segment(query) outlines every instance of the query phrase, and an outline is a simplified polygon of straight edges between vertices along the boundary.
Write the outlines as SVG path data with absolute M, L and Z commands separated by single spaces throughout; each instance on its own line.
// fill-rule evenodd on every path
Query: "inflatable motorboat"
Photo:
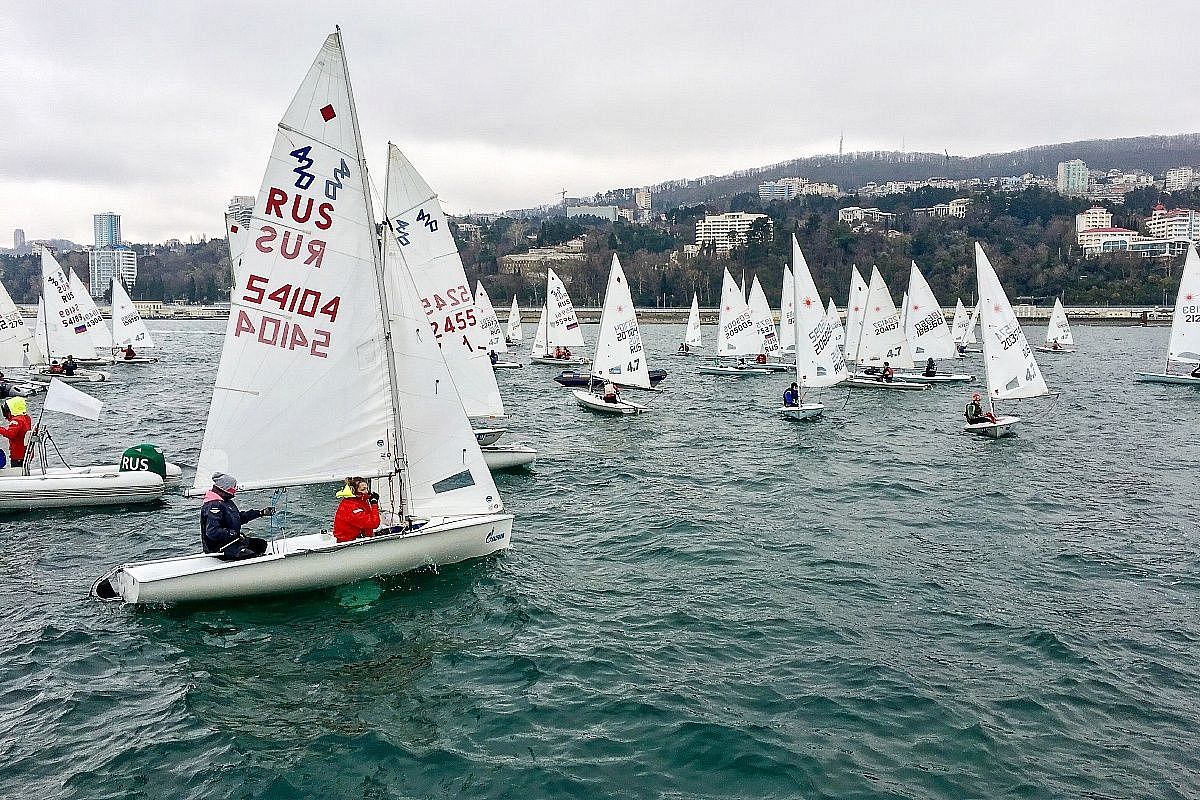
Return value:
M 117 464 L 76 467 L 47 467 L 44 462 L 45 451 L 43 437 L 39 436 L 27 455 L 26 466 L 0 469 L 0 512 L 156 502 L 162 498 L 166 487 L 178 484 L 183 476 L 180 467 L 166 461 L 161 449 L 149 444 L 139 445 L 126 450 Z

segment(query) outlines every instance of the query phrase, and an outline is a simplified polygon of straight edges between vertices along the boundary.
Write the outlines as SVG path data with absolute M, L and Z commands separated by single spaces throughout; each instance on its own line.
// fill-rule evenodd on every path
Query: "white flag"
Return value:
M 102 402 L 56 378 L 52 378 L 42 408 L 47 411 L 56 411 L 98 421 L 102 407 Z

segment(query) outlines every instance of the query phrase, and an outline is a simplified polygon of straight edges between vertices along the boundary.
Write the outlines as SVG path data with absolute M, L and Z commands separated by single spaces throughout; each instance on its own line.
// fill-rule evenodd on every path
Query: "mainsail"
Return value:
M 980 245 L 975 243 L 980 320 L 982 324 L 983 347 L 989 398 L 994 401 L 1042 396 L 1048 393 L 1048 388 L 1035 360 L 1029 345 L 995 271 Z
M 33 333 L 25 323 L 23 317 L 2 283 L 0 283 L 0 368 L 23 367 L 44 362 L 41 351 L 36 342 Z
M 792 262 L 794 266 L 793 304 L 796 312 L 794 325 L 796 345 L 796 367 L 797 381 L 801 387 L 829 387 L 841 382 L 848 377 L 845 359 L 835 341 L 835 331 L 821 302 L 809 268 L 797 241 L 793 235 L 792 245 L 793 253 Z
M 717 356 L 737 357 L 757 355 L 760 351 L 761 338 L 755 328 L 749 308 L 741 290 L 735 282 L 726 268 L 723 276 L 721 305 L 718 324 Z
M 39 309 L 40 345 L 44 339 L 43 351 L 47 358 L 63 358 L 68 355 L 74 355 L 91 357 L 95 350 L 92 335 L 89 331 L 79 297 L 71 287 L 71 282 L 48 249 L 41 248 L 42 289 L 44 308 Z
M 845 350 L 848 360 L 854 360 L 858 351 L 858 344 L 861 336 L 866 309 L 868 286 L 855 266 L 852 266 L 850 284 L 846 309 L 847 309 Z
M 112 309 L 113 345 L 136 345 L 143 348 L 154 348 L 155 345 L 143 320 L 119 279 L 114 276 L 112 291 Z
M 834 342 L 845 354 L 846 332 L 845 328 L 842 323 L 838 309 L 833 298 L 831 296 L 827 305 L 826 314 L 834 333 Z
M 515 295 L 510 310 L 507 325 L 506 336 L 507 340 L 516 343 L 522 342 L 523 338 L 521 324 L 521 312 Z
M 866 300 L 861 334 L 855 352 L 857 365 L 881 365 L 887 361 L 892 368 L 911 369 L 914 365 L 907 341 L 897 311 L 884 280 L 877 267 L 873 267 Z
M 954 344 L 965 344 L 968 328 L 971 318 L 961 300 L 958 298 L 952 322 L 952 333 Z
M 752 281 L 748 305 L 760 343 L 756 352 L 771 355 L 779 353 L 781 349 L 771 310 L 756 273 Z
M 625 386 L 647 389 L 651 387 L 643 344 L 631 295 L 624 272 L 616 255 L 614 254 L 607 286 L 591 375 L 600 380 L 614 380 Z
M 541 309 L 537 327 L 531 350 L 531 355 L 536 358 L 546 357 L 547 353 L 547 308 L 544 304 Z
M 585 344 L 580 324 L 568 293 L 563 282 L 552 269 L 547 269 L 547 304 L 548 312 L 545 347 L 550 351 L 559 346 L 568 348 L 580 347 Z
M 486 350 L 505 354 L 508 350 L 505 335 L 493 305 L 487 292 L 481 281 L 477 281 L 475 296 L 475 304 L 481 330 L 486 334 L 486 341 L 484 345 Z
M 1060 299 L 1056 298 L 1047 327 L 1046 344 L 1051 345 L 1056 342 L 1061 346 L 1074 346 L 1073 337 L 1065 310 Z
M 1179 361 L 1193 363 L 1200 362 L 1200 261 L 1195 244 L 1190 244 L 1188 249 L 1177 293 L 1169 342 L 1167 361 Z
M 79 304 L 91 341 L 93 349 L 103 351 L 107 356 L 112 344 L 111 335 L 100 311 L 89 293 L 87 288 L 73 270 L 63 270 L 68 273 L 69 285 Z
M 794 352 L 796 348 L 796 342 L 795 323 L 796 319 L 795 298 L 795 280 L 793 268 L 785 265 L 782 286 L 779 334 L 779 341 L 781 350 L 786 353 Z
M 952 358 L 955 354 L 955 346 L 952 334 L 935 296 L 914 260 L 910 270 L 908 296 L 905 315 L 905 334 L 910 344 L 912 357 L 916 360 L 929 358 L 940 359 Z
M 685 335 L 684 342 L 689 348 L 697 348 L 702 346 L 702 335 L 700 317 L 698 303 L 698 296 L 694 292 Z

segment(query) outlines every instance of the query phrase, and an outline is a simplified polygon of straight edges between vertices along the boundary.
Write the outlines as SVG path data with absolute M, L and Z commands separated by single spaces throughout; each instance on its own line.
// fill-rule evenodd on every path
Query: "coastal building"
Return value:
M 13 234 L 14 250 L 19 253 L 24 250 L 26 243 L 25 234 L 22 228 L 15 229 Z
M 566 211 L 567 218 L 576 217 L 597 217 L 609 221 L 616 221 L 618 218 L 618 207 L 611 205 L 600 206 L 590 205 L 579 205 L 575 206 L 567 206 Z
M 1164 190 L 1169 192 L 1172 191 L 1185 191 L 1190 189 L 1195 179 L 1195 172 L 1193 167 L 1187 166 L 1182 167 L 1178 167 L 1167 170 L 1164 177 Z
M 226 213 L 243 227 L 248 227 L 251 221 L 255 200 L 254 196 L 233 196 L 228 203 Z
M 1200 211 L 1189 209 L 1180 209 L 1168 210 L 1160 203 L 1154 207 L 1151 217 L 1145 221 L 1147 232 L 1152 238 L 1181 239 L 1191 241 L 1200 241 Z
M 791 200 L 798 196 L 831 196 L 835 197 L 840 194 L 839 187 L 835 184 L 816 182 L 812 182 L 802 177 L 785 177 L 772 181 L 764 181 L 758 185 L 758 194 L 761 201 L 768 202 L 774 200 Z
M 634 197 L 634 201 L 637 208 L 644 211 L 650 211 L 652 207 L 652 192 L 650 188 L 643 188 L 636 191 Z
M 1112 214 L 1102 207 L 1095 206 L 1075 216 L 1075 223 L 1077 234 L 1089 230 L 1105 228 L 1111 228 L 1112 224 Z
M 1088 190 L 1089 173 L 1086 164 L 1081 160 L 1076 159 L 1059 163 L 1058 168 L 1056 188 L 1059 193 L 1070 196 L 1087 194 Z
M 926 208 L 915 208 L 911 210 L 913 214 L 919 216 L 927 216 L 933 218 L 947 217 L 960 218 L 965 218 L 966 210 L 972 202 L 970 198 L 961 198 L 953 200 L 949 203 L 941 204 Z
M 120 215 L 113 212 L 94 213 L 94 247 L 99 248 L 112 248 L 121 244 Z
M 526 253 L 502 256 L 499 260 L 499 272 L 503 274 L 518 274 L 544 271 L 547 266 L 560 270 L 565 266 L 586 263 L 587 258 L 584 252 L 585 240 L 581 237 L 553 247 L 530 248 Z
M 765 219 L 769 232 L 773 227 L 768 215 L 739 212 L 732 212 L 719 215 L 707 215 L 696 224 L 696 244 L 700 246 L 712 245 L 717 252 L 727 252 L 736 246 L 744 243 L 748 232 L 754 223 Z
M 110 289 L 114 275 L 118 277 L 126 287 L 133 287 L 137 278 L 137 255 L 131 248 L 122 245 L 114 247 L 97 248 L 89 251 L 89 290 L 92 298 L 103 298 Z
M 864 208 L 853 206 L 838 210 L 838 221 L 852 226 L 858 223 L 891 224 L 895 218 L 895 214 L 891 212 L 884 212 L 877 208 Z

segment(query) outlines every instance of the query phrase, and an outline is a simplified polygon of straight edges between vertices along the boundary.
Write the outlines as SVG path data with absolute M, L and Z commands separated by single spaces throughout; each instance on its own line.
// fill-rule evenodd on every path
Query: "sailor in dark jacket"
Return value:
M 221 473 L 213 473 L 213 488 L 205 494 L 200 521 L 204 552 L 216 554 L 223 560 L 239 560 L 264 555 L 268 543 L 263 539 L 245 536 L 241 531 L 241 525 L 264 516 L 271 516 L 275 509 L 271 507 L 260 510 L 240 511 L 232 499 L 237 489 L 236 480 L 231 476 Z

